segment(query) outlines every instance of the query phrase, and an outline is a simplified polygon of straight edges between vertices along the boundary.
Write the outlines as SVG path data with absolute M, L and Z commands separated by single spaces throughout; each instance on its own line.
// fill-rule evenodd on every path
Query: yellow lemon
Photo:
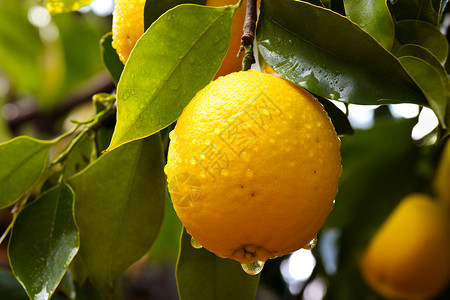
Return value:
M 228 74 L 213 81 L 196 95 L 184 110 L 171 134 L 166 171 L 174 208 L 187 231 L 197 243 L 219 256 L 236 260 L 245 266 L 254 264 L 260 265 L 268 259 L 283 255 L 307 246 L 316 236 L 333 207 L 341 170 L 340 141 L 328 116 L 321 104 L 305 90 L 284 79 L 253 70 Z
M 385 297 L 396 299 L 428 299 L 437 295 L 446 288 L 450 280 L 450 228 L 449 221 L 440 203 L 423 194 L 412 194 L 401 201 L 376 234 L 370 243 L 361 261 L 361 267 L 362 273 L 370 286 Z
M 113 38 L 112 46 L 117 52 L 121 61 L 125 64 L 135 44 L 144 32 L 144 14 L 145 0 L 116 0 L 114 5 L 112 34 Z M 228 51 L 215 77 L 216 78 L 242 69 L 242 59 L 237 57 L 240 48 L 246 9 L 246 0 L 244 0 L 242 4 L 236 11 L 233 17 L 230 43 Z M 208 0 L 205 5 L 215 7 L 236 4 L 238 0 Z M 258 4 L 261 2 L 258 0 Z
M 144 32 L 144 14 L 145 0 L 115 0 L 113 14 L 112 38 L 113 38 L 112 46 L 116 51 L 121 61 L 125 64 L 129 57 L 130 53 L 138 39 L 141 37 Z
M 226 75 L 230 73 L 235 72 L 242 70 L 242 55 L 239 59 L 238 55 L 241 44 L 241 38 L 243 34 L 243 27 L 245 20 L 247 1 L 248 0 L 244 0 L 241 5 L 234 14 L 232 24 L 230 44 L 229 45 L 228 51 L 220 67 L 215 76 L 215 78 Z M 236 4 L 238 0 L 208 0 L 206 3 L 207 6 L 217 7 L 222 6 Z M 259 7 L 260 0 L 258 0 L 257 4 Z

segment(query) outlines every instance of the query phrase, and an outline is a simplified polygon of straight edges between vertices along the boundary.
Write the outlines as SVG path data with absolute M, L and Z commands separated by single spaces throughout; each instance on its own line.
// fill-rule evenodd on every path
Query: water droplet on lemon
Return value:
M 196 249 L 201 249 L 202 247 L 192 236 L 191 238 L 191 246 Z
M 317 237 L 314 237 L 308 244 L 303 247 L 303 249 L 308 250 L 312 250 L 317 244 Z
M 262 261 L 256 261 L 251 263 L 245 264 L 241 264 L 242 268 L 247 274 L 251 275 L 255 275 L 259 274 L 262 270 L 264 266 L 264 262 Z

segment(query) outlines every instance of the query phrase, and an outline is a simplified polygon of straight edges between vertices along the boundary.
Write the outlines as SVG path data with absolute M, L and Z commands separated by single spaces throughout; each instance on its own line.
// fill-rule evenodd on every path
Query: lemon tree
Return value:
M 450 181 L 448 136 L 450 123 L 447 1 L 269 0 L 119 0 L 109 4 L 86 0 L 0 1 L 0 105 L 3 117 L 0 121 L 0 299 L 136 299 L 144 294 L 153 299 L 307 299 L 312 292 L 325 299 L 448 299 L 450 294 L 448 185 Z M 394 114 L 397 104 L 408 104 L 422 113 L 407 119 Z M 370 108 L 372 122 L 362 127 L 357 121 L 356 106 Z M 418 138 L 417 133 L 427 112 L 435 118 L 434 128 Z M 294 263 L 307 249 L 314 259 L 314 270 Z M 300 280 L 298 269 L 310 274 Z

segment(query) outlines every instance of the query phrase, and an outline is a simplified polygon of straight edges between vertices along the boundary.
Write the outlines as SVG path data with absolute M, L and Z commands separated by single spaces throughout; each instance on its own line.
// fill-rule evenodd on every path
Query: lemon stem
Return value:
M 241 52 L 246 51 L 242 62 L 242 70 L 244 71 L 249 70 L 252 64 L 255 63 L 253 48 L 254 35 L 256 27 L 257 15 L 257 0 L 247 0 L 246 15 L 244 24 L 243 29 L 243 34 L 241 40 L 241 45 L 238 56 Z

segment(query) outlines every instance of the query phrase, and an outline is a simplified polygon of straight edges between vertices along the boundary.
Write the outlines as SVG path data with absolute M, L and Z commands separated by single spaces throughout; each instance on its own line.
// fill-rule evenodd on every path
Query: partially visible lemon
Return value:
M 174 207 L 189 234 L 202 246 L 219 256 L 236 260 L 245 266 L 259 266 L 268 259 L 290 253 L 308 245 L 316 236 L 333 207 L 341 171 L 340 141 L 328 116 L 321 104 L 305 90 L 284 79 L 254 70 L 230 74 L 213 81 L 196 95 L 184 110 L 170 136 L 171 140 L 168 153 L 168 161 L 165 170 Z
M 221 65 L 214 78 L 215 79 L 233 72 L 236 72 L 242 70 L 242 55 L 239 59 L 238 55 L 241 44 L 241 38 L 243 34 L 243 27 L 245 20 L 247 0 L 243 0 L 242 4 L 235 12 L 233 17 L 231 33 L 231 37 L 229 46 L 228 51 Z M 235 0 L 207 0 L 206 5 L 209 6 L 216 7 L 230 5 L 235 4 L 239 1 Z M 257 1 L 257 7 L 260 3 L 260 0 Z
M 450 226 L 449 221 L 440 203 L 423 194 L 412 194 L 401 201 L 376 234 L 370 243 L 361 261 L 361 267 L 362 273 L 370 286 L 384 296 L 393 299 L 429 299 L 441 293 L 448 285 L 450 281 Z
M 116 51 L 121 61 L 125 64 L 129 57 L 130 53 L 138 39 L 141 37 L 144 32 L 144 14 L 145 0 L 115 0 L 113 14 L 112 38 L 113 38 L 112 46 Z
M 135 44 L 144 32 L 144 14 L 145 0 L 116 0 L 114 5 L 112 35 L 113 39 L 112 46 L 116 50 L 121 61 L 125 64 Z M 242 58 L 237 57 L 240 48 L 243 31 L 243 26 L 245 21 L 246 5 L 246 0 L 244 0 L 240 7 L 236 11 L 233 17 L 230 43 L 228 51 L 215 77 L 216 78 L 242 69 Z M 208 0 L 205 5 L 215 7 L 237 4 L 237 0 Z M 260 0 L 257 1 L 259 6 Z

